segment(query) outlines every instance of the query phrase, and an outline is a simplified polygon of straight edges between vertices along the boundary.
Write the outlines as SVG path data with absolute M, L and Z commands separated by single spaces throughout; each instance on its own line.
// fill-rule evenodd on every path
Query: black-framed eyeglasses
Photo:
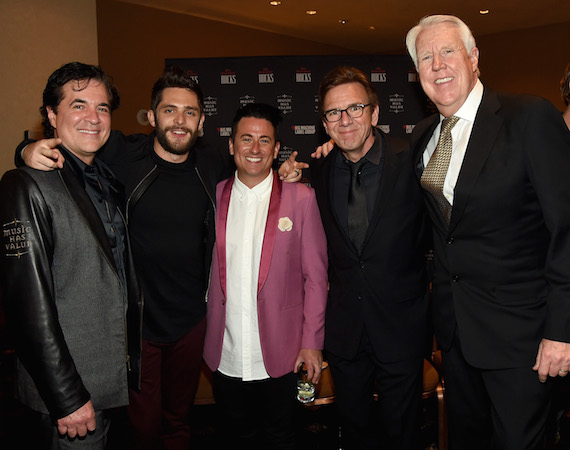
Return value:
M 362 116 L 365 108 L 371 104 L 355 104 L 351 105 L 344 109 L 332 109 L 324 112 L 323 116 L 327 122 L 336 122 L 340 120 L 344 111 L 347 115 L 352 118 L 358 118 Z

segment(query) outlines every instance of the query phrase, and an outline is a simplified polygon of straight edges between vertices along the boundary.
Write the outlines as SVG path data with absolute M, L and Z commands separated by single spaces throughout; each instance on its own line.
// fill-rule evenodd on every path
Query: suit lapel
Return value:
M 423 132 L 420 128 L 414 129 L 414 133 L 418 133 L 419 137 L 417 143 L 413 143 L 415 168 L 417 179 L 420 180 L 424 169 L 425 169 L 423 159 L 424 152 L 432 136 L 440 121 L 440 115 L 437 113 L 426 120 Z M 431 212 L 432 220 L 439 226 L 447 230 L 448 225 L 440 211 L 440 209 L 433 197 L 424 190 L 424 198 L 428 208 Z M 423 125 L 418 125 L 419 127 Z
M 498 133 L 503 124 L 503 120 L 495 114 L 501 105 L 496 95 L 486 89 L 481 104 L 477 113 L 464 159 L 458 178 L 454 193 L 454 203 L 452 211 L 450 226 L 451 231 L 460 219 L 465 209 L 466 204 L 470 194 L 474 187 L 477 178 L 482 168 L 492 149 Z
M 322 221 L 327 224 L 327 228 L 336 228 L 335 231 L 342 235 L 347 242 L 349 242 L 347 235 L 340 224 L 334 205 L 333 193 L 334 189 L 334 168 L 335 160 L 340 150 L 335 146 L 327 157 L 323 159 L 317 160 L 311 163 L 311 183 L 314 188 L 317 196 L 319 209 L 321 213 Z
M 273 182 L 265 231 L 263 241 L 260 263 L 260 267 L 258 281 L 258 295 L 261 290 L 267 278 L 271 263 L 278 226 L 280 206 L 282 186 L 282 182 L 278 177 L 277 172 L 273 170 Z
M 427 128 L 423 133 L 419 129 L 420 136 L 418 144 L 414 146 L 414 157 L 416 173 L 418 180 L 420 179 L 424 169 L 423 156 L 424 152 L 435 129 L 439 123 L 439 114 L 435 114 L 432 120 Z
M 226 287 L 226 233 L 227 219 L 231 193 L 234 182 L 234 177 L 232 176 L 226 181 L 222 191 L 220 202 L 218 209 L 219 213 L 217 217 L 216 228 L 216 249 L 218 260 L 218 264 L 219 276 L 224 298 L 227 298 Z
M 103 224 L 90 198 L 84 188 L 80 183 L 69 165 L 64 164 L 64 167 L 59 171 L 59 175 L 76 207 L 88 228 L 90 229 L 105 257 L 112 268 L 117 271 L 115 262 L 110 245 L 108 237 Z
M 366 235 L 363 245 L 363 249 L 365 247 L 374 229 L 378 224 L 384 210 L 389 201 L 390 196 L 396 184 L 397 165 L 399 165 L 398 156 L 391 151 L 386 144 L 386 137 L 382 134 L 378 134 L 378 139 L 381 139 L 381 150 L 383 154 L 382 157 L 384 158 L 382 171 L 380 175 L 380 186 L 379 186 L 373 211 Z

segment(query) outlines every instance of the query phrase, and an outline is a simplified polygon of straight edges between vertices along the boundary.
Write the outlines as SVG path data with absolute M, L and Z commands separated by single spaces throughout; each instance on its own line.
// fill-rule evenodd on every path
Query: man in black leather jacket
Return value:
M 134 259 L 145 300 L 143 328 L 143 359 L 140 391 L 131 390 L 128 411 L 132 432 L 128 443 L 129 447 L 155 449 L 162 445 L 166 449 L 188 449 L 190 437 L 189 411 L 197 388 L 202 362 L 202 353 L 205 328 L 205 297 L 214 238 L 213 215 L 216 183 L 231 174 L 229 157 L 215 149 L 194 145 L 204 123 L 202 92 L 199 87 L 188 74 L 175 67 L 162 75 L 153 86 L 149 119 L 156 131 L 148 136 L 142 134 L 126 136 L 116 130 L 112 132 L 109 140 L 97 157 L 108 165 L 125 188 L 127 201 L 126 214 L 132 243 Z M 62 157 L 54 150 L 55 165 L 64 166 Z M 54 144 L 48 140 L 36 144 L 50 147 Z
M 42 172 L 25 167 L 7 172 L 0 183 L 0 217 L 3 229 L 3 244 L 0 256 L 0 282 L 6 319 L 17 351 L 17 397 L 31 409 L 40 412 L 45 448 L 68 448 L 103 449 L 109 428 L 111 411 L 128 403 L 128 378 L 134 388 L 139 387 L 140 335 L 142 300 L 132 265 L 130 246 L 120 205 L 123 199 L 111 171 L 94 156 L 108 138 L 111 125 L 111 111 L 119 105 L 119 98 L 110 78 L 97 67 L 78 63 L 68 63 L 50 75 L 45 91 L 42 110 L 44 131 L 47 136 L 56 136 L 60 151 L 69 161 L 60 171 Z

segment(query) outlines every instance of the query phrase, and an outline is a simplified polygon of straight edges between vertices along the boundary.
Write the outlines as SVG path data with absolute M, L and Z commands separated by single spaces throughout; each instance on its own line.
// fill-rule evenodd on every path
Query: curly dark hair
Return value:
M 45 137 L 50 138 L 54 137 L 54 129 L 49 121 L 47 111 L 48 105 L 56 114 L 59 103 L 63 100 L 63 86 L 72 81 L 79 81 L 76 90 L 80 91 L 86 88 L 90 81 L 94 80 L 103 84 L 107 89 L 111 111 L 115 110 L 119 107 L 120 99 L 118 91 L 111 77 L 104 72 L 100 67 L 78 62 L 71 62 L 62 66 L 50 75 L 49 79 L 43 92 L 43 103 L 40 109 L 42 120 L 42 124 Z
M 156 110 L 162 99 L 162 93 L 167 88 L 183 88 L 195 93 L 198 99 L 201 114 L 204 110 L 204 105 L 203 94 L 197 82 L 186 72 L 177 66 L 170 66 L 155 83 L 153 86 L 151 96 L 151 108 L 156 114 Z

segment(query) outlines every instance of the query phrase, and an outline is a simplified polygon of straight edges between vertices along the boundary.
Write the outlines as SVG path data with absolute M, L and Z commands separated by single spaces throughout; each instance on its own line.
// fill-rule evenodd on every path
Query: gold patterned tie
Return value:
M 452 141 L 451 130 L 460 118 L 453 116 L 443 119 L 439 139 L 436 148 L 429 161 L 421 177 L 421 185 L 436 201 L 448 225 L 450 221 L 452 206 L 444 196 L 443 191 L 443 187 L 448 169 L 452 151 Z

